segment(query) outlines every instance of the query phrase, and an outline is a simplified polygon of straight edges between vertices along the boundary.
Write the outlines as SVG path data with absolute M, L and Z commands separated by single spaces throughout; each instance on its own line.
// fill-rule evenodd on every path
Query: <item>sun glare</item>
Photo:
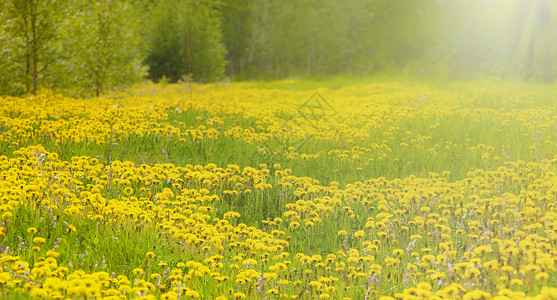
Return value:
M 476 2 L 472 5 L 467 2 L 467 7 L 460 7 L 457 16 L 459 25 L 456 35 L 458 51 L 462 59 L 477 63 L 487 68 L 505 68 L 501 70 L 493 70 L 494 73 L 510 75 L 517 74 L 526 74 L 526 77 L 535 75 L 543 77 L 544 74 L 535 74 L 536 70 L 544 70 L 544 68 L 536 68 L 540 65 L 552 63 L 552 50 L 555 46 L 551 35 L 553 35 L 555 4 L 550 0 L 485 0 Z

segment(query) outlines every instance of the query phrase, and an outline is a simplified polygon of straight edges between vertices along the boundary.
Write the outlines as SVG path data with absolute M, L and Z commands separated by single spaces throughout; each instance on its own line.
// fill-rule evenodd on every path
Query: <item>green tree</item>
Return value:
M 5 6 L 0 7 L 0 40 L 3 46 L 0 56 L 0 67 L 4 70 L 0 74 L 0 92 L 6 94 L 34 93 L 40 88 L 52 88 L 62 90 L 72 95 L 99 95 L 105 92 L 115 90 L 141 79 L 145 73 L 141 64 L 143 54 L 139 32 L 138 18 L 129 2 L 125 0 L 109 0 L 96 2 L 85 0 L 65 1 L 63 7 L 59 1 L 47 0 L 7 0 Z
M 434 47 L 439 44 L 436 39 L 437 28 L 445 4 L 440 1 L 396 0 L 381 0 L 371 1 L 349 0 L 344 1 L 332 0 L 285 0 L 281 1 L 265 0 L 244 1 L 242 6 L 233 0 L 229 0 L 224 8 L 225 22 L 225 39 L 229 52 L 230 66 L 243 65 L 245 61 L 250 68 L 242 68 L 242 72 L 247 72 L 251 76 L 260 76 L 273 78 L 303 74 L 312 75 L 350 73 L 369 73 L 384 69 L 399 70 L 410 66 L 414 68 L 426 65 L 425 61 L 431 57 Z M 238 68 L 229 68 L 228 71 L 238 72 Z M 249 20 L 247 26 L 239 26 L 245 21 Z M 235 20 L 239 15 L 243 17 L 242 21 Z M 249 16 L 244 15 L 249 10 Z
M 227 74 L 232 76 L 246 74 L 248 69 L 247 56 L 250 45 L 253 0 L 224 0 L 222 12 L 223 16 L 222 26 L 223 38 L 223 42 L 227 51 L 226 58 L 228 62 L 226 70 Z
M 0 28 L 0 38 L 3 42 L 3 50 L 1 56 L 2 60 L 0 64 L 4 70 L 9 70 L 0 79 L 0 86 L 5 93 L 35 93 L 40 86 L 47 86 L 47 75 L 49 67 L 56 57 L 52 45 L 57 29 L 57 23 L 52 21 L 56 15 L 56 2 L 49 0 L 7 0 L 1 10 L 0 17 L 2 24 Z
M 0 68 L 3 72 L 0 72 L 0 93 L 18 95 L 25 92 L 25 85 L 24 68 L 17 62 L 23 59 L 23 44 L 20 38 L 16 37 L 13 33 L 17 32 L 16 28 L 16 23 L 14 19 L 9 13 L 8 7 L 13 3 L 6 3 L 6 6 L 0 10 L 0 45 L 2 45 L 2 49 L 0 51 Z
M 222 24 L 221 2 L 213 0 L 165 0 L 152 3 L 151 15 L 147 42 L 148 48 L 145 62 L 149 69 L 149 77 L 154 80 L 165 77 L 174 82 L 190 75 L 197 81 L 212 81 L 223 77 L 226 63 L 225 58 L 225 49 L 223 45 L 221 28 Z
M 62 82 L 58 85 L 75 95 L 93 95 L 98 96 L 103 93 L 120 89 L 141 79 L 145 73 L 141 64 L 143 50 L 139 33 L 139 26 L 136 12 L 128 2 L 120 0 L 109 0 L 98 2 L 82 0 L 75 2 L 73 13 L 64 20 L 64 29 L 65 35 L 61 43 L 61 50 L 63 57 L 57 65 L 57 73 Z
M 368 55 L 369 48 L 374 17 L 372 9 L 372 2 L 351 0 L 341 1 L 327 0 L 323 1 L 311 0 L 301 1 L 287 0 L 283 1 L 255 0 L 252 6 L 252 24 L 250 44 L 247 59 L 249 63 L 257 68 L 256 73 L 266 76 L 279 77 L 300 74 L 316 75 L 323 74 L 334 74 L 351 71 L 362 62 L 361 57 Z

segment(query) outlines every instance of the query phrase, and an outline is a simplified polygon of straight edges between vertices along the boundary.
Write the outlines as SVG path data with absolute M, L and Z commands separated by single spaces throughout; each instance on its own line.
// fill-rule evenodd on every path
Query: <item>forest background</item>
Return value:
M 80 0 L 1 0 L 0 14 L 0 94 L 16 95 L 31 94 L 45 88 L 73 96 L 94 96 L 121 90 L 130 85 L 147 79 L 156 82 L 243 80 L 275 79 L 302 76 L 366 75 L 391 72 L 438 78 L 461 79 L 492 77 L 519 80 L 553 82 L 556 76 L 557 33 L 553 16 L 557 10 L 550 0 L 490 0 L 344 0 L 108 0 L 102 1 Z

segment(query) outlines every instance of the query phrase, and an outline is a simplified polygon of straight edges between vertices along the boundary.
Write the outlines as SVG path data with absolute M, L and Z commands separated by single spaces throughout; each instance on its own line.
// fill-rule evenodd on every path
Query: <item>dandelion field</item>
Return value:
M 141 85 L 128 92 L 105 98 L 75 99 L 47 92 L 28 98 L 0 97 L 0 247 L 0 294 L 1 298 L 96 299 L 329 299 L 493 299 L 557 299 L 557 108 L 554 85 L 463 82 L 429 86 L 409 79 L 342 84 L 330 83 L 327 88 L 311 81 L 289 80 L 267 83 Z

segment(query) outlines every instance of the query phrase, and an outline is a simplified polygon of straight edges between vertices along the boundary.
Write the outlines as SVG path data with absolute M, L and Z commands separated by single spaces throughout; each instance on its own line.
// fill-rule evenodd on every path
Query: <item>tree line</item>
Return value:
M 482 4 L 491 1 L 441 0 L 178 0 L 4 0 L 0 10 L 0 94 L 32 94 L 43 87 L 79 96 L 96 96 L 119 89 L 144 79 L 173 82 L 188 80 L 203 82 L 220 80 L 227 76 L 233 79 L 278 78 L 301 75 L 365 74 L 387 70 L 408 70 L 425 75 L 441 74 L 451 77 L 469 77 L 481 74 L 550 81 L 555 79 L 555 54 L 554 5 L 547 1 L 516 1 L 517 5 L 505 5 L 497 13 L 506 10 L 505 17 L 490 15 Z
M 4 0 L 0 10 L 0 70 L 0 94 L 35 94 L 39 89 L 46 88 L 77 96 L 98 96 L 107 92 L 116 91 L 146 78 L 158 81 L 162 79 L 173 82 L 189 77 L 198 81 L 213 81 L 223 78 L 226 63 L 224 45 L 222 41 L 222 10 L 225 4 L 219 1 L 191 0 L 164 0 L 160 1 L 144 0 Z

